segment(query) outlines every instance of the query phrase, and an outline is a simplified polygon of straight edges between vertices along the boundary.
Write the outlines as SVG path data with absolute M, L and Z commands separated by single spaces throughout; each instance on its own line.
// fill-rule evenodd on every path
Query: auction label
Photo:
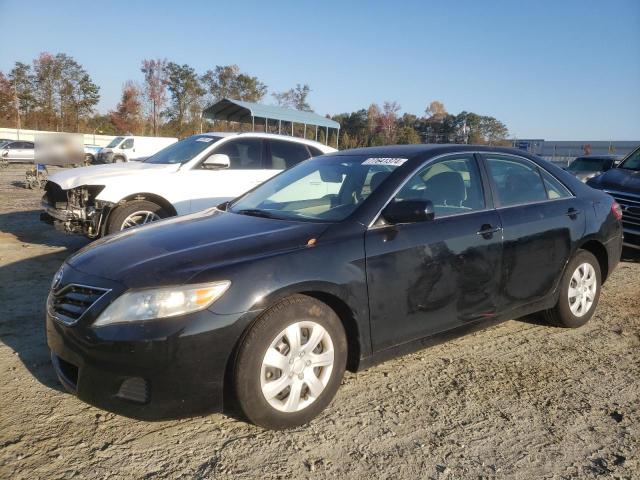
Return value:
M 365 160 L 361 165 L 383 165 L 400 166 L 405 163 L 409 159 L 403 158 L 379 157 L 377 158 L 373 157 Z

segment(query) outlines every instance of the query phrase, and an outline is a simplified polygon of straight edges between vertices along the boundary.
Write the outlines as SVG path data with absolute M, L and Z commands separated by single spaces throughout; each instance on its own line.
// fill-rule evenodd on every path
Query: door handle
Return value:
M 476 232 L 478 236 L 479 235 L 487 239 L 492 237 L 494 233 L 496 233 L 502 230 L 502 227 L 493 227 L 492 225 L 488 224 L 483 224 L 480 228 L 480 230 Z
M 573 207 L 570 207 L 567 212 L 566 215 L 570 217 L 572 219 L 576 219 L 578 215 L 580 212 L 581 211 Z

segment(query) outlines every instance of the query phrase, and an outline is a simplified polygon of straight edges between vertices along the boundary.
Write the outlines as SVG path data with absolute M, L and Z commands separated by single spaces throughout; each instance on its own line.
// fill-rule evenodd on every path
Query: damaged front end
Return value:
M 81 186 L 64 191 L 58 184 L 48 181 L 45 186 L 45 193 L 42 199 L 42 207 L 41 220 L 52 225 L 57 229 L 67 233 L 82 234 L 90 238 L 97 238 L 104 229 L 104 224 L 109 212 L 113 208 L 114 203 L 96 200 L 97 195 L 103 190 L 105 186 Z

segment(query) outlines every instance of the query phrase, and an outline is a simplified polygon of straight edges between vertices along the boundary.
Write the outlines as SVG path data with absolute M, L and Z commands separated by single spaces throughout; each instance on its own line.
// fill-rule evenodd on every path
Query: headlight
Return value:
M 171 317 L 204 310 L 224 294 L 230 285 L 231 281 L 220 281 L 205 284 L 189 285 L 132 291 L 124 294 L 114 301 L 98 318 L 93 325 L 102 326 L 110 324 L 134 322 L 153 319 Z

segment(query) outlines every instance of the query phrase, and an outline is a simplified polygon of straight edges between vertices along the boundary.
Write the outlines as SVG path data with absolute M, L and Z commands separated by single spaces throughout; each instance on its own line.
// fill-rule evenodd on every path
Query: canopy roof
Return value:
M 206 108 L 203 112 L 203 117 L 213 120 L 224 120 L 238 122 L 252 122 L 252 117 L 311 125 L 316 126 L 339 129 L 341 125 L 337 122 L 314 113 L 248 102 L 238 100 L 224 99 Z

